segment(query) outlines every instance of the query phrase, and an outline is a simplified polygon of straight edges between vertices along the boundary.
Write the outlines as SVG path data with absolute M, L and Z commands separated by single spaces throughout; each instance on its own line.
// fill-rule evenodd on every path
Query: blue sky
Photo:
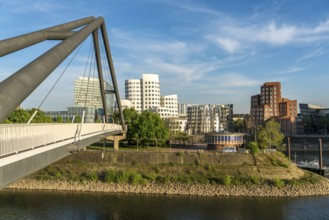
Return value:
M 0 2 L 0 40 L 89 16 L 104 16 L 106 23 L 121 96 L 124 99 L 124 80 L 130 78 L 141 78 L 141 73 L 156 73 L 160 75 L 161 95 L 178 94 L 179 103 L 206 104 L 234 104 L 234 113 L 248 113 L 250 105 L 250 96 L 258 94 L 260 85 L 267 81 L 280 81 L 282 85 L 282 96 L 292 99 L 296 99 L 300 102 L 329 106 L 329 76 L 328 72 L 329 62 L 329 0 L 291 0 L 287 1 L 245 0 L 230 1 L 214 0 L 138 0 L 134 1 L 122 0 L 82 0 L 78 1 L 30 0 L 9 0 Z M 65 110 L 67 106 L 73 106 L 73 80 L 84 73 L 90 42 L 90 38 L 83 46 L 59 83 L 41 108 L 45 110 Z M 58 42 L 46 42 L 1 58 L 0 59 L 0 80 L 4 79 L 57 43 Z M 39 106 L 43 97 L 66 66 L 64 62 L 21 106 L 28 108 Z

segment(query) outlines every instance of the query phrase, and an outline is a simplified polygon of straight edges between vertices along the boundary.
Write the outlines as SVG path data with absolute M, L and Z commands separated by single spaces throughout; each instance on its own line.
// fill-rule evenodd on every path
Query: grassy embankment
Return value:
M 244 159 L 242 163 L 237 162 L 233 163 L 229 162 L 240 155 L 202 152 L 189 153 L 185 152 L 167 153 L 146 152 L 133 160 L 129 159 L 129 154 L 124 152 L 114 153 L 106 152 L 103 160 L 100 158 L 101 151 L 88 151 L 76 154 L 72 157 L 58 162 L 34 174 L 29 178 L 40 180 L 54 180 L 71 181 L 83 183 L 94 182 L 131 184 L 135 185 L 158 184 L 199 184 L 222 185 L 228 186 L 235 185 L 267 185 L 279 187 L 293 185 L 314 184 L 324 179 L 321 176 L 300 170 L 294 164 L 290 163 L 284 155 L 280 153 L 262 154 L 254 155 L 242 155 Z M 150 161 L 149 163 L 138 159 L 153 154 L 165 154 L 181 162 L 169 162 L 167 163 Z M 218 158 L 218 162 L 210 161 L 210 157 L 214 157 Z M 94 159 L 96 155 L 99 159 Z

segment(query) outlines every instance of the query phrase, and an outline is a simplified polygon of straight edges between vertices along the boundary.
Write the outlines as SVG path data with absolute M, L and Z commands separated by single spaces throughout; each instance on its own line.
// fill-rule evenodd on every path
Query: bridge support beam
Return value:
M 123 135 L 119 135 L 109 136 L 104 139 L 109 140 L 114 142 L 114 151 L 118 151 L 119 149 L 119 141 L 126 139 L 126 133 L 121 134 Z
M 4 121 L 8 115 L 14 111 L 52 72 L 59 65 L 91 34 L 93 35 L 98 72 L 100 80 L 100 86 L 105 117 L 107 117 L 104 86 L 103 82 L 101 58 L 100 53 L 98 35 L 98 30 L 101 30 L 107 60 L 110 70 L 113 87 L 116 98 L 117 105 L 119 109 L 122 127 L 126 131 L 121 105 L 118 86 L 117 85 L 115 73 L 105 23 L 103 18 L 88 17 L 86 18 L 63 24 L 31 33 L 8 39 L 0 40 L 0 57 L 47 40 L 63 40 L 58 44 L 1 82 L 0 83 L 0 123 Z M 74 31 L 77 27 L 82 29 Z

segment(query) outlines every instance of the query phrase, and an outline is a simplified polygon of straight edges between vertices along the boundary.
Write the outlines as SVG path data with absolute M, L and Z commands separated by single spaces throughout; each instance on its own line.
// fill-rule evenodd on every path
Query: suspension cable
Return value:
M 93 43 L 91 40 L 90 49 L 89 47 L 89 52 L 87 60 L 85 67 L 83 76 L 83 80 L 80 88 L 79 89 L 78 93 L 77 91 L 77 96 L 80 97 L 82 93 L 82 89 L 84 86 L 83 87 L 84 83 L 83 84 L 84 80 L 84 79 L 86 75 L 87 70 L 89 66 L 89 65 L 93 65 L 91 64 L 92 62 L 93 52 L 92 48 L 93 50 Z
M 80 45 L 78 49 L 71 59 L 62 72 L 56 81 L 47 94 L 37 109 L 41 109 L 40 108 L 43 104 L 47 98 L 53 90 L 59 81 L 62 77 L 63 75 L 66 71 L 68 67 L 72 62 L 73 60 L 76 56 L 78 52 L 79 52 L 85 41 L 85 39 Z
M 33 119 L 37 113 L 38 109 L 39 110 L 46 100 L 55 87 L 66 71 L 80 50 L 83 45 L 85 41 L 85 39 L 80 45 L 73 56 L 72 57 L 71 59 L 66 66 L 58 78 L 53 85 L 44 98 L 38 107 L 32 115 L 28 121 L 27 124 L 31 124 L 30 123 Z
M 85 98 L 84 109 L 86 109 L 86 105 L 87 99 L 89 88 L 90 77 L 93 65 L 94 66 L 95 66 L 95 62 L 92 62 L 94 59 L 91 59 L 91 63 L 89 70 L 87 85 L 87 88 Z M 94 52 L 92 58 L 96 57 L 95 56 L 95 53 Z

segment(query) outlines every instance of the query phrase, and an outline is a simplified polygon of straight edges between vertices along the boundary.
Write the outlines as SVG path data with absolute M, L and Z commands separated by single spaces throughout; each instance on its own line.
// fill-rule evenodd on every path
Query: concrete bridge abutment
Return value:
M 106 137 L 106 138 L 104 139 L 109 140 L 114 142 L 114 151 L 118 151 L 119 149 L 119 141 L 127 139 L 126 138 L 126 133 L 124 133 L 120 135 L 115 135 Z

